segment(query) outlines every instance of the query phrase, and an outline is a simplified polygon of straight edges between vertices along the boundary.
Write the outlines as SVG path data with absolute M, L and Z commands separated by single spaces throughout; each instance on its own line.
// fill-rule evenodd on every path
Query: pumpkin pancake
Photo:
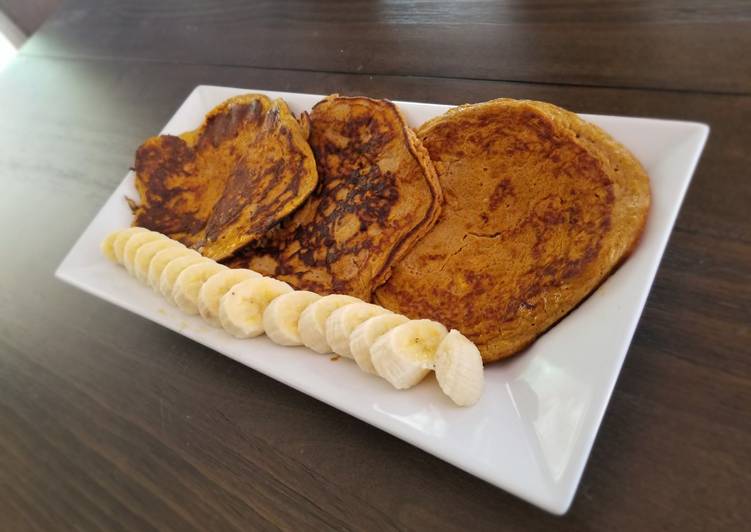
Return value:
M 319 180 L 316 189 L 303 206 L 277 228 L 261 246 L 250 246 L 226 263 L 233 267 L 246 267 L 287 282 L 296 288 L 309 290 L 322 294 L 337 293 L 353 295 L 367 301 L 371 299 L 373 290 L 389 277 L 392 264 L 406 253 L 434 224 L 439 213 L 442 198 L 436 175 L 427 153 L 392 102 L 361 97 L 341 97 L 333 95 L 315 105 L 310 115 L 311 125 L 310 143 L 316 158 Z
M 446 199 L 439 221 L 394 268 L 390 280 L 376 291 L 376 300 L 385 307 L 414 318 L 432 318 L 460 331 L 476 343 L 487 363 L 519 352 L 573 309 L 605 279 L 631 252 L 644 228 L 650 204 L 649 178 L 636 158 L 601 129 L 556 106 L 538 102 L 503 99 L 459 107 L 424 124 L 417 132 L 433 161 Z
M 178 136 L 164 135 L 150 138 L 136 151 L 136 186 L 142 203 L 134 208 L 134 224 L 163 233 L 201 251 L 203 255 L 218 260 L 227 257 L 243 246 L 258 239 L 279 221 L 302 203 L 315 187 L 317 179 L 314 157 L 307 142 L 307 124 L 298 122 L 281 99 L 273 101 L 262 95 L 248 94 L 229 99 L 212 110 L 198 129 Z

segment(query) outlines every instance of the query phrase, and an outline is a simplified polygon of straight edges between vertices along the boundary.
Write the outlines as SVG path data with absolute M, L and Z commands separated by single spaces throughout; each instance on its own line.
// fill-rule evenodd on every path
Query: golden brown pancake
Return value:
M 446 199 L 439 221 L 394 268 L 390 280 L 375 292 L 377 301 L 387 308 L 414 318 L 432 318 L 460 331 L 476 342 L 486 363 L 519 352 L 576 306 L 602 282 L 632 250 L 644 227 L 650 203 L 649 179 L 638 160 L 601 129 L 556 106 L 537 102 L 504 99 L 459 107 L 424 124 L 417 132 L 433 161 Z
M 252 246 L 227 263 L 234 267 L 247 267 L 285 281 L 297 288 L 311 290 L 322 294 L 343 293 L 370 300 L 374 289 L 388 278 L 393 262 L 405 254 L 417 240 L 431 228 L 439 215 L 441 195 L 434 169 L 426 152 L 393 103 L 362 97 L 341 97 L 333 95 L 318 103 L 312 110 L 310 143 L 317 162 L 319 181 L 315 191 L 301 208 L 287 221 L 260 248 Z
M 178 136 L 164 135 L 150 138 L 136 151 L 136 186 L 142 202 L 135 209 L 134 224 L 163 233 L 201 251 L 203 255 L 216 259 L 225 258 L 243 246 L 264 236 L 271 227 L 301 204 L 316 186 L 317 178 L 314 158 L 307 141 L 307 129 L 297 121 L 282 100 L 272 101 L 262 95 L 248 94 L 229 99 L 210 111 L 201 127 Z

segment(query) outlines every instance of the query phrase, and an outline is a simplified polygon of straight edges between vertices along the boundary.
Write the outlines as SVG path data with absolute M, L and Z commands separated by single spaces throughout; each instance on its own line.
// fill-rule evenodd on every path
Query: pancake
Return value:
M 385 307 L 413 318 L 431 318 L 460 331 L 476 343 L 486 363 L 520 352 L 575 307 L 605 279 L 631 252 L 644 228 L 650 204 L 649 179 L 637 159 L 601 129 L 556 106 L 538 102 L 502 99 L 458 107 L 424 124 L 417 132 L 433 161 L 446 199 L 439 221 L 394 268 L 390 280 L 376 291 L 376 301 Z
M 229 256 L 241 247 L 262 237 L 280 220 L 297 208 L 315 188 L 317 176 L 313 154 L 307 142 L 307 127 L 298 122 L 281 99 L 273 101 L 262 95 L 248 94 L 229 99 L 210 111 L 200 128 L 179 136 L 165 135 L 150 138 L 137 150 L 135 163 L 136 185 L 142 203 L 134 208 L 134 224 L 162 233 L 200 251 L 203 255 L 218 260 Z
M 327 294 L 333 293 L 348 294 L 369 301 L 375 288 L 389 277 L 392 264 L 401 257 L 430 229 L 437 219 L 442 198 L 436 175 L 428 154 L 392 102 L 361 97 L 341 97 L 333 95 L 315 105 L 310 115 L 311 125 L 310 143 L 316 158 L 319 182 L 314 192 L 302 207 L 260 246 L 251 246 L 226 263 L 233 267 L 246 267 L 287 282 L 296 288 Z

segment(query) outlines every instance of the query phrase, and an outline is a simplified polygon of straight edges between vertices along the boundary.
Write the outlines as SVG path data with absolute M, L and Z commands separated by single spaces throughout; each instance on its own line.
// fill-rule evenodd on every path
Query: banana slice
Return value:
M 160 233 L 151 231 L 137 233 L 130 237 L 123 248 L 123 258 L 122 262 L 128 272 L 132 275 L 134 275 L 134 266 L 135 256 L 138 250 L 144 245 L 157 240 L 168 240 L 166 236 Z
M 377 375 L 377 371 L 373 365 L 370 352 L 371 347 L 378 338 L 395 327 L 409 321 L 405 316 L 392 313 L 387 313 L 370 318 L 359 325 L 353 330 L 350 336 L 350 351 L 354 359 L 360 368 L 364 371 L 371 374 Z
M 100 250 L 105 257 L 109 260 L 116 263 L 117 261 L 113 247 L 115 239 L 120 235 L 123 229 L 120 229 L 110 232 L 100 244 Z
M 147 243 L 141 246 L 137 251 L 133 260 L 133 267 L 131 273 L 140 281 L 146 283 L 148 279 L 148 273 L 151 261 L 157 253 L 165 249 L 174 247 L 185 249 L 183 244 L 175 240 L 166 238 L 164 239 L 158 239 Z
M 219 319 L 219 307 L 221 298 L 235 285 L 248 279 L 261 277 L 261 274 L 248 269 L 226 269 L 213 275 L 201 286 L 198 298 L 198 310 L 201 316 L 210 324 L 221 329 L 221 323 Z
M 353 358 L 350 348 L 350 339 L 352 331 L 363 322 L 375 316 L 388 313 L 389 311 L 377 305 L 363 302 L 358 302 L 341 307 L 332 312 L 325 322 L 325 334 L 326 340 L 333 352 L 342 356 L 349 358 Z
M 199 293 L 202 287 L 207 280 L 215 274 L 228 269 L 227 267 L 214 261 L 197 263 L 187 267 L 177 276 L 171 295 L 172 299 L 181 311 L 187 314 L 194 315 L 199 313 L 198 305 Z
M 182 256 L 174 259 L 165 266 L 161 274 L 159 284 L 159 290 L 164 298 L 173 303 L 172 295 L 175 284 L 178 277 L 183 270 L 192 265 L 211 261 L 199 254 Z
M 146 232 L 147 229 L 140 227 L 130 227 L 120 231 L 118 235 L 114 239 L 112 243 L 112 254 L 114 255 L 116 263 L 122 264 L 124 248 L 129 238 L 137 233 Z
M 156 253 L 149 264 L 147 280 L 148 285 L 154 290 L 160 292 L 160 283 L 161 275 L 165 267 L 173 260 L 179 257 L 190 256 L 200 256 L 200 254 L 194 250 L 183 247 L 170 247 Z
M 298 325 L 300 337 L 304 345 L 317 352 L 322 354 L 331 352 L 331 347 L 326 340 L 326 321 L 332 312 L 339 308 L 349 304 L 361 302 L 358 298 L 346 295 L 334 294 L 323 297 L 310 305 L 301 313 Z
M 469 406 L 475 404 L 479 399 L 482 393 L 484 385 L 484 378 L 482 357 L 476 345 L 456 330 L 452 330 L 443 339 L 436 350 L 435 361 L 435 372 L 438 383 L 443 392 L 455 403 L 460 406 Z
M 433 369 L 437 347 L 447 334 L 446 328 L 441 324 L 431 320 L 424 319 L 409 321 L 392 329 L 374 342 L 371 348 L 371 356 L 372 362 L 378 374 L 398 389 L 410 388 L 419 382 Z
M 263 327 L 267 336 L 277 344 L 287 346 L 296 346 L 303 345 L 298 326 L 301 313 L 311 304 L 321 299 L 320 295 L 307 291 L 295 291 L 281 295 L 273 300 L 264 311 L 263 318 Z
M 220 299 L 219 318 L 223 328 L 230 334 L 238 338 L 248 338 L 257 336 L 263 333 L 263 314 L 266 308 L 272 300 L 281 295 L 293 291 L 292 287 L 286 283 L 269 277 L 262 277 L 258 278 L 252 278 L 235 285 Z

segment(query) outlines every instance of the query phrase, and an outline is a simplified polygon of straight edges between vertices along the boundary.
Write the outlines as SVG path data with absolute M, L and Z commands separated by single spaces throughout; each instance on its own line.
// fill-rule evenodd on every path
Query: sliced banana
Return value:
M 113 246 L 115 239 L 119 236 L 123 229 L 120 229 L 110 232 L 100 244 L 100 250 L 105 257 L 109 260 L 113 262 L 117 262 Z
M 301 313 L 298 325 L 300 337 L 304 345 L 319 353 L 327 353 L 331 352 L 331 347 L 326 340 L 326 321 L 332 312 L 339 308 L 349 304 L 361 302 L 358 298 L 346 295 L 334 294 L 323 297 L 310 305 Z
M 261 277 L 260 273 L 247 269 L 226 269 L 214 274 L 201 286 L 198 298 L 198 310 L 201 316 L 210 324 L 221 329 L 221 323 L 219 319 L 219 307 L 221 298 L 235 285 L 248 279 Z
M 263 314 L 266 308 L 272 300 L 281 295 L 293 291 L 292 287 L 284 282 L 267 277 L 259 277 L 246 280 L 232 287 L 220 300 L 219 313 L 219 318 L 223 328 L 230 334 L 238 338 L 248 338 L 257 336 L 263 333 Z
M 156 253 L 150 262 L 147 277 L 147 283 L 152 289 L 158 292 L 160 291 L 160 285 L 161 275 L 165 267 L 173 260 L 179 257 L 190 256 L 196 256 L 200 257 L 200 254 L 194 250 L 183 247 L 170 247 Z
M 148 273 L 151 261 L 157 253 L 165 249 L 174 247 L 185 249 L 183 244 L 175 240 L 166 238 L 152 241 L 140 246 L 135 255 L 133 261 L 133 266 L 131 272 L 139 281 L 146 283 L 148 280 Z
M 146 232 L 147 229 L 140 227 L 130 227 L 120 231 L 118 235 L 114 239 L 112 243 L 112 254 L 114 255 L 116 263 L 122 264 L 123 260 L 124 247 L 131 236 L 141 232 Z
M 482 393 L 484 385 L 484 377 L 482 357 L 476 345 L 456 330 L 452 330 L 443 338 L 436 351 L 434 367 L 438 383 L 443 392 L 455 403 L 460 406 L 469 406 L 475 404 L 479 399 Z
M 311 304 L 321 299 L 320 295 L 307 291 L 295 291 L 281 295 L 273 300 L 264 311 L 263 318 L 263 327 L 267 336 L 277 344 L 287 346 L 296 346 L 303 345 L 298 326 L 301 313 Z
M 143 245 L 159 240 L 169 240 L 166 236 L 160 233 L 151 231 L 147 231 L 145 232 L 140 232 L 130 237 L 123 248 L 123 258 L 122 262 L 126 269 L 131 275 L 135 275 L 134 270 L 135 255 Z
M 203 285 L 210 277 L 223 270 L 229 270 L 226 266 L 213 261 L 197 263 L 187 267 L 177 276 L 171 295 L 171 297 L 179 309 L 187 314 L 194 315 L 199 313 L 198 305 L 199 293 Z
M 200 314 L 210 324 L 223 327 L 229 334 L 239 338 L 255 337 L 265 332 L 277 344 L 286 346 L 305 345 L 319 353 L 332 352 L 354 359 L 363 371 L 381 376 L 397 389 L 407 389 L 418 383 L 434 368 L 440 389 L 457 405 L 468 406 L 479 402 L 484 386 L 483 358 L 475 344 L 456 330 L 447 331 L 443 324 L 430 320 L 412 320 L 351 296 L 336 294 L 323 297 L 309 291 L 295 291 L 286 283 L 246 269 L 230 269 L 207 258 L 162 234 L 137 226 L 110 232 L 100 244 L 101 251 L 107 259 L 124 265 L 130 273 L 156 290 L 187 314 Z
M 176 258 L 169 262 L 164 268 L 161 274 L 159 284 L 159 290 L 163 297 L 169 301 L 174 303 L 172 296 L 173 290 L 178 276 L 188 267 L 194 264 L 211 261 L 198 253 L 197 255 L 187 255 Z
M 441 324 L 431 320 L 423 319 L 409 321 L 392 329 L 374 342 L 371 348 L 371 356 L 372 362 L 378 374 L 385 379 L 397 389 L 407 389 L 418 383 L 433 369 L 437 347 L 447 334 L 446 328 Z
M 363 302 L 358 302 L 341 307 L 332 312 L 325 322 L 325 334 L 326 340 L 333 352 L 342 356 L 349 358 L 353 358 L 350 348 L 350 339 L 352 331 L 362 323 L 372 317 L 388 313 L 389 311 L 380 306 Z
M 377 375 L 377 371 L 373 365 L 370 352 L 371 347 L 378 338 L 393 328 L 409 321 L 408 318 L 402 315 L 392 313 L 388 313 L 369 318 L 359 325 L 353 330 L 350 336 L 350 351 L 354 359 L 360 368 L 364 371 L 371 374 Z

